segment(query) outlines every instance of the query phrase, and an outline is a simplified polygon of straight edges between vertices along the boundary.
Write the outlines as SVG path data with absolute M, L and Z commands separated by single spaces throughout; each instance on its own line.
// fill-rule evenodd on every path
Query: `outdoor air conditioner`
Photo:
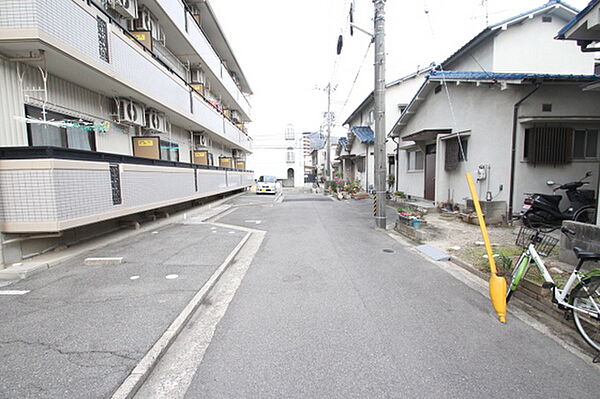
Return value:
M 232 149 L 232 156 L 235 158 L 243 158 L 244 154 L 242 150 L 236 149 Z
M 137 12 L 137 0 L 114 0 L 110 4 L 112 8 L 122 16 L 127 19 L 136 19 L 138 15 Z
M 146 113 L 146 121 L 145 125 L 146 129 L 151 130 L 156 132 L 167 133 L 168 131 L 167 120 L 165 115 L 155 110 L 148 110 Z
M 122 98 L 117 100 L 117 105 L 118 109 L 117 111 L 118 123 L 134 125 L 143 126 L 145 125 L 145 111 L 143 106 L 128 99 Z
M 196 148 L 205 148 L 211 145 L 211 142 L 207 135 L 203 134 L 195 134 L 194 137 L 194 143 Z
M 193 83 L 204 83 L 205 77 L 205 75 L 203 70 L 199 68 L 194 68 L 190 70 L 190 82 Z
M 153 22 L 152 36 L 154 40 L 158 41 L 164 45 L 166 45 L 166 39 L 164 31 L 160 25 L 156 22 Z
M 154 22 L 155 18 L 147 8 L 143 7 L 139 11 L 138 18 L 134 20 L 133 25 L 133 30 L 148 31 L 153 31 L 154 26 Z

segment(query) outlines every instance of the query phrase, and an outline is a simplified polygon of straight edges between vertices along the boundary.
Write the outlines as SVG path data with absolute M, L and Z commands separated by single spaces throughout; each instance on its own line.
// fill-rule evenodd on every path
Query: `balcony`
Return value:
M 113 21 L 98 7 L 86 1 L 58 0 L 51 2 L 39 0 L 29 0 L 27 7 L 6 9 L 0 3 L 0 52 L 13 56 L 21 56 L 32 51 L 44 50 L 46 68 L 49 73 L 109 97 L 130 97 L 146 105 L 166 113 L 171 123 L 189 130 L 207 130 L 224 139 L 232 146 L 249 150 L 247 137 L 239 128 L 237 135 L 225 131 L 226 118 L 199 96 L 192 94 L 192 89 L 183 78 L 156 55 L 146 50 L 120 26 Z M 106 39 L 99 38 L 99 26 L 106 23 Z M 110 45 L 102 58 L 100 49 L 103 40 Z M 14 13 L 23 13 L 22 18 L 16 18 Z
M 6 233 L 41 232 L 57 232 L 72 228 L 227 192 L 243 189 L 253 184 L 253 172 L 247 171 L 102 153 L 46 147 L 14 147 L 0 149 L 0 231 Z
M 229 103 L 236 103 L 246 120 L 250 120 L 250 105 L 246 97 L 241 91 L 222 63 L 220 58 L 194 19 L 187 11 L 180 0 L 156 0 L 156 7 L 151 3 L 146 4 L 149 8 L 161 21 L 168 40 L 175 54 L 185 54 L 190 60 L 208 67 L 207 71 L 221 86 L 218 90 L 219 94 Z M 190 54 L 197 54 L 199 58 L 195 59 Z M 169 41 L 169 37 L 177 39 Z M 166 25 L 165 20 L 171 22 Z

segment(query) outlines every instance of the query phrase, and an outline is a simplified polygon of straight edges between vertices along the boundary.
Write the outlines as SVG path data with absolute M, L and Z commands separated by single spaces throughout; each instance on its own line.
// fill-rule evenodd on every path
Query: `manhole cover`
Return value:
M 391 249 L 383 249 L 383 252 L 388 253 L 395 253 L 395 251 Z

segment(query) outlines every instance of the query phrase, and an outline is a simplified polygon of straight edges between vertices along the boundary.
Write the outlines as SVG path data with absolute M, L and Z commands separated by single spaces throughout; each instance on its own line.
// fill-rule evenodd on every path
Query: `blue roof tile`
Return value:
M 600 78 L 596 75 L 578 75 L 544 74 L 522 73 L 505 73 L 483 72 L 446 71 L 440 71 L 434 70 L 427 76 L 431 79 L 451 79 L 474 80 L 534 80 L 538 79 L 556 81 L 591 81 Z
M 346 137 L 343 137 L 339 138 L 338 142 L 346 151 L 350 151 L 349 146 L 348 140 Z

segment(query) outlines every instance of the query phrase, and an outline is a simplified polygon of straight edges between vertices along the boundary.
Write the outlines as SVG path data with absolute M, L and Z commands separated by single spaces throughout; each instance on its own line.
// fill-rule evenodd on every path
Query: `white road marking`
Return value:
M 150 233 L 152 234 L 158 234 L 158 231 L 154 231 L 152 232 Z
M 137 394 L 135 398 L 170 399 L 184 398 L 197 370 L 212 339 L 217 325 L 226 312 L 229 305 L 242 281 L 264 238 L 265 232 L 253 229 L 253 233 L 236 257 L 236 262 L 231 265 L 221 277 L 210 293 L 210 304 L 202 304 L 193 316 L 187 326 L 181 333 L 160 361 L 149 378 Z
M 136 280 L 140 278 L 140 276 L 138 275 L 134 275 L 130 277 L 130 280 Z
M 168 274 L 170 275 L 166 275 L 165 278 L 170 280 L 171 279 L 175 279 L 179 277 L 177 274 Z
M 30 290 L 0 290 L 0 295 L 22 295 L 26 294 L 30 292 Z
M 245 223 L 255 223 L 257 225 L 262 223 L 262 221 L 260 220 L 245 220 Z

